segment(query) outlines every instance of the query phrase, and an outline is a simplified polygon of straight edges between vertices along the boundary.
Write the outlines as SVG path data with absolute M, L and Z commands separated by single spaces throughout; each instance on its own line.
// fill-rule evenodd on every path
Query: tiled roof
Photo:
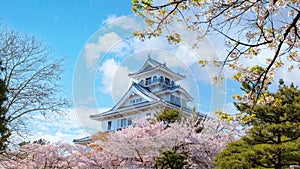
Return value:
M 180 86 L 178 85 L 174 86 L 172 86 L 158 92 L 164 92 L 169 90 L 170 91 L 176 90 L 177 89 L 181 90 L 188 96 L 190 100 L 193 100 L 193 97 L 191 96 L 190 95 L 187 91 Z
M 91 142 L 92 141 L 91 137 L 88 136 L 83 138 L 77 139 L 73 139 L 73 143 L 77 144 Z
M 154 94 L 148 89 L 147 88 L 140 85 L 134 82 L 133 82 L 131 86 L 123 97 L 111 110 L 98 114 L 94 115 L 90 115 L 91 118 L 104 117 L 104 116 L 116 114 L 120 112 L 120 111 L 124 111 L 128 109 L 134 109 L 148 106 L 154 103 L 159 101 L 161 99 Z M 124 107 L 123 107 L 119 109 L 118 108 L 119 105 L 122 104 L 122 100 L 126 99 L 125 96 L 130 92 L 128 91 L 134 90 L 131 88 L 134 88 L 140 92 L 141 92 L 141 94 L 149 98 L 149 100 L 155 101 L 151 103 L 148 101 L 137 104 L 131 105 Z
M 168 72 L 172 72 L 170 73 L 175 74 L 179 76 L 183 77 L 185 76 L 175 72 L 167 67 L 166 63 L 161 63 L 153 59 L 152 59 L 149 55 L 147 60 L 143 66 L 140 70 L 134 73 L 130 73 L 129 76 L 135 75 L 146 72 L 152 70 L 156 69 L 156 68 L 160 67 L 164 69 Z
M 147 96 L 155 100 L 159 100 L 160 98 L 153 94 L 149 89 L 138 84 L 134 82 L 133 83 L 132 85 L 141 92 Z

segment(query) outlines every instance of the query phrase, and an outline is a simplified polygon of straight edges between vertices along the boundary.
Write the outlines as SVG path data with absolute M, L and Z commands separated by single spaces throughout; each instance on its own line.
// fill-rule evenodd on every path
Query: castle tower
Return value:
M 102 124 L 101 129 L 103 131 L 110 131 L 120 129 L 128 126 L 132 124 L 132 119 L 137 119 L 142 118 L 147 116 L 152 117 L 155 113 L 159 112 L 165 108 L 181 109 L 185 113 L 190 113 L 193 111 L 187 106 L 187 102 L 194 100 L 189 94 L 189 93 L 179 85 L 178 81 L 183 80 L 185 76 L 175 72 L 168 68 L 165 63 L 161 63 L 155 60 L 148 56 L 147 60 L 141 68 L 136 72 L 128 74 L 130 78 L 135 80 L 117 104 L 113 108 L 108 111 L 93 115 L 90 116 L 91 119 L 99 121 Z

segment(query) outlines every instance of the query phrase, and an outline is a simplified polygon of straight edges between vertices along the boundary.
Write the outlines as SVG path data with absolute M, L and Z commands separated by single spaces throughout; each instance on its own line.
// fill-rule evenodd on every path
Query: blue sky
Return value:
M 128 73 L 136 70 L 141 67 L 148 54 L 161 62 L 165 62 L 173 69 L 187 76 L 186 80 L 179 83 L 191 93 L 195 100 L 191 105 L 196 107 L 200 111 L 206 113 L 225 107 L 232 108 L 229 92 L 236 92 L 236 87 L 231 80 L 219 87 L 213 86 L 210 81 L 213 70 L 201 68 L 197 63 L 198 59 L 194 53 L 201 56 L 214 57 L 225 51 L 221 49 L 216 50 L 216 46 L 209 40 L 202 43 L 202 50 L 191 52 L 189 44 L 190 38 L 194 36 L 193 32 L 186 32 L 180 26 L 173 28 L 185 34 L 185 45 L 170 45 L 164 38 L 158 38 L 148 41 L 142 42 L 131 37 L 131 32 L 139 28 L 143 28 L 143 24 L 139 18 L 132 16 L 130 0 L 124 1 L 111 0 L 85 1 L 66 1 L 52 0 L 47 1 L 35 0 L 27 1 L 23 0 L 13 1 L 0 1 L 0 23 L 25 33 L 33 35 L 49 44 L 54 51 L 54 57 L 66 57 L 67 61 L 62 79 L 65 95 L 74 101 L 66 116 L 57 118 L 51 121 L 45 120 L 40 115 L 34 118 L 28 128 L 35 126 L 31 133 L 34 139 L 42 137 L 52 141 L 64 140 L 69 142 L 74 138 L 78 138 L 95 133 L 100 124 L 89 119 L 89 115 L 105 111 L 114 105 L 126 90 L 131 81 L 127 77 Z M 121 81 L 127 83 L 119 83 Z
M 143 28 L 143 24 L 139 18 L 132 16 L 130 0 L 72 1 L 49 0 L 45 1 L 39 0 L 1 0 L 0 5 L 0 23 L 25 33 L 33 35 L 49 44 L 54 51 L 54 57 L 66 57 L 67 61 L 62 81 L 66 96 L 74 100 L 74 105 L 68 111 L 67 115 L 52 121 L 45 120 L 40 116 L 36 116 L 31 123 L 31 127 L 38 126 L 30 130 L 34 139 L 42 137 L 52 141 L 61 140 L 71 142 L 73 138 L 79 138 L 93 133 L 100 125 L 90 120 L 89 115 L 105 111 L 111 107 L 122 95 L 130 83 L 127 74 L 141 67 L 148 54 L 159 61 L 164 62 L 173 69 L 187 76 L 187 80 L 180 83 L 191 92 L 196 101 L 192 106 L 196 106 L 201 112 L 208 113 L 223 108 L 233 112 L 231 95 L 239 91 L 239 86 L 230 79 L 234 72 L 225 72 L 227 79 L 225 83 L 218 87 L 211 84 L 211 75 L 216 71 L 212 68 L 202 68 L 197 63 L 198 57 L 221 57 L 225 52 L 223 45 L 218 36 L 212 36 L 199 44 L 203 47 L 195 51 L 190 48 L 190 39 L 194 34 L 179 26 L 174 26 L 174 30 L 184 33 L 184 44 L 177 45 L 170 45 L 165 39 L 157 38 L 143 42 L 131 37 L 131 32 L 139 28 Z M 295 73 L 290 75 L 291 81 L 296 75 Z M 281 72 L 281 76 L 286 74 Z M 119 83 L 121 81 L 127 83 Z
M 54 51 L 54 56 L 61 57 L 66 56 L 67 64 L 65 67 L 65 72 L 62 76 L 62 81 L 65 92 L 64 94 L 71 98 L 72 98 L 72 84 L 73 74 L 78 57 L 88 39 L 103 25 L 103 21 L 111 15 L 121 16 L 131 14 L 131 1 L 107 0 L 88 1 L 84 0 L 79 1 L 63 0 L 65 1 L 55 0 L 48 1 L 36 0 L 2 0 L 0 3 L 0 23 L 5 26 L 15 29 L 25 33 L 33 35 L 40 39 L 44 40 Z M 70 142 L 74 138 L 81 137 L 87 134 L 80 126 L 80 121 L 77 120 L 76 112 L 71 110 L 67 117 L 60 117 L 56 120 L 50 121 L 45 120 L 41 117 L 36 117 L 30 127 L 38 125 L 32 131 L 33 138 L 42 137 L 52 141 L 63 140 Z
M 79 54 L 86 41 L 103 25 L 102 21 L 106 19 L 110 15 L 116 15 L 118 16 L 131 14 L 131 1 L 105 0 L 88 1 L 84 0 L 73 1 L 69 0 L 59 1 L 61 0 L 50 0 L 46 1 L 38 0 L 2 0 L 0 3 L 0 23 L 16 29 L 23 32 L 28 33 L 44 40 L 55 51 L 55 55 L 59 57 L 67 56 L 68 60 L 68 64 L 66 68 L 66 72 L 63 77 L 66 89 L 68 95 L 71 95 L 71 84 L 73 71 Z

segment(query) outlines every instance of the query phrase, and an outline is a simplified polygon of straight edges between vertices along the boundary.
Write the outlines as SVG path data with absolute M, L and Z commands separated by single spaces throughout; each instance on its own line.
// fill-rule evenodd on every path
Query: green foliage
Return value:
M 184 154 L 178 154 L 177 155 L 176 150 L 162 150 L 161 153 L 163 156 L 156 159 L 156 165 L 160 168 L 164 169 L 168 168 L 173 169 L 180 169 L 184 167 L 187 163 L 186 158 L 187 160 L 187 156 Z
M 191 115 L 192 116 L 188 116 L 182 113 L 182 110 L 180 110 L 167 108 L 156 114 L 155 115 L 155 121 L 162 121 L 168 123 L 170 123 L 179 122 L 192 120 L 188 123 L 194 124 L 195 130 L 196 133 L 200 133 L 203 129 L 202 121 L 206 119 L 206 117 L 200 117 L 199 115 L 200 113 L 195 110 L 197 109 L 193 108 Z
M 35 144 L 37 144 L 44 145 L 51 143 L 45 139 L 41 138 L 32 142 Z
M 37 144 L 44 145 L 51 143 L 45 139 L 41 138 L 39 139 L 32 142 L 33 144 Z M 31 141 L 24 141 L 20 143 L 19 142 L 19 146 L 23 146 L 28 144 L 32 144 L 31 143 Z
M 269 92 L 264 94 L 266 96 L 260 99 L 264 100 L 259 104 L 251 105 L 244 102 L 239 102 L 235 104 L 237 108 L 240 112 L 253 117 L 246 123 L 251 126 L 251 127 L 246 136 L 245 136 L 240 140 L 231 144 L 215 158 L 215 164 L 220 168 L 245 168 L 273 168 L 278 169 L 287 168 L 291 165 L 295 164 L 300 165 L 300 91 L 292 84 L 287 87 L 281 79 L 280 84 L 277 92 L 273 93 Z
M 6 116 L 7 110 L 3 105 L 4 103 L 7 99 L 6 95 L 7 91 L 7 86 L 6 88 L 5 82 L 3 79 L 2 80 L 0 75 L 0 151 L 2 151 L 6 149 L 7 145 L 7 140 L 11 134 L 11 133 L 8 127 L 8 121 Z M 3 69 L 1 66 L 2 62 L 0 61 L 0 74 L 1 76 L 1 71 L 3 71 Z
M 218 168 L 223 169 L 231 168 L 232 169 L 248 169 L 253 168 L 253 167 L 249 161 L 247 161 L 248 155 L 251 153 L 246 153 L 249 147 L 243 140 L 239 140 L 228 145 L 226 149 L 222 152 L 216 156 L 215 163 L 218 167 Z
M 169 123 L 173 123 L 181 118 L 182 114 L 180 110 L 173 109 L 167 108 L 165 109 L 160 112 L 156 114 L 155 115 L 155 120 L 158 121 L 163 121 Z

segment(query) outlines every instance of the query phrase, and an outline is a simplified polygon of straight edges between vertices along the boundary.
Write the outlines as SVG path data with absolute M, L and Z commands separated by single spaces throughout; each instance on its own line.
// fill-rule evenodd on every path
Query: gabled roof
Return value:
M 140 96 L 144 99 L 150 102 L 156 101 L 160 100 L 160 98 L 153 94 L 151 91 L 144 87 L 134 82 L 133 82 L 131 86 L 123 96 L 119 102 L 110 110 L 113 110 L 118 109 L 123 103 L 127 101 L 127 100 L 130 96 L 131 95 L 136 94 Z
M 138 72 L 146 71 L 151 69 L 155 67 L 161 66 L 166 67 L 166 63 L 163 64 L 151 58 L 149 54 L 148 57 L 146 61 L 142 67 Z
M 102 119 L 109 118 L 113 116 L 114 117 L 122 117 L 123 113 L 132 114 L 136 113 L 136 111 L 146 108 L 155 106 L 156 104 L 162 102 L 160 101 L 156 101 L 152 103 L 148 102 L 144 102 L 136 104 L 135 104 L 120 108 L 121 109 L 112 110 L 98 114 L 94 115 L 90 115 L 90 118 L 96 120 Z
M 180 80 L 184 78 L 185 76 L 178 73 L 176 73 L 170 69 L 166 66 L 166 63 L 161 63 L 153 59 L 148 55 L 148 57 L 146 61 L 142 67 L 141 66 L 140 70 L 134 73 L 130 73 L 128 77 L 135 78 L 139 77 L 139 75 L 144 74 L 144 73 L 154 71 L 158 69 L 161 71 L 165 72 L 169 74 L 175 78 L 175 80 Z
M 129 89 L 127 91 L 120 100 L 111 110 L 104 112 L 100 114 L 92 115 L 89 117 L 94 119 L 98 117 L 112 114 L 119 110 L 122 105 L 127 101 L 131 95 L 136 94 L 143 98 L 143 99 L 147 101 L 141 104 L 135 106 L 137 106 L 138 107 L 143 106 L 147 106 L 152 104 L 153 103 L 160 101 L 161 99 L 152 93 L 151 91 L 144 87 L 134 82 L 133 82 Z M 123 109 L 126 110 L 126 107 Z M 136 105 L 132 105 L 134 106 Z

